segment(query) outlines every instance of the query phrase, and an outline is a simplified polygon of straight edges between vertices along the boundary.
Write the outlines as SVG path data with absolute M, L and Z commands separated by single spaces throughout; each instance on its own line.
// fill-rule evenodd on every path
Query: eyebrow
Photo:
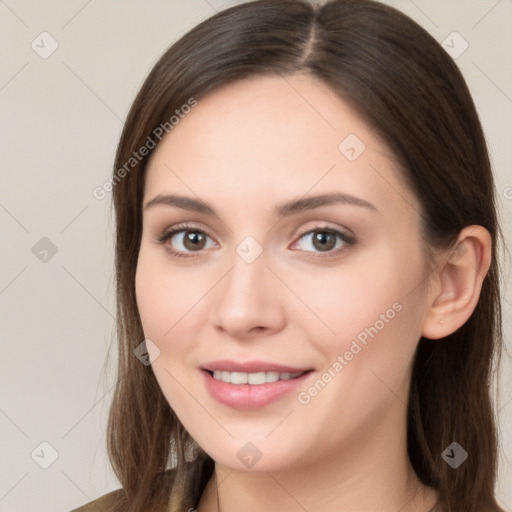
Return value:
M 357 197 L 343 193 L 332 193 L 313 196 L 297 199 L 277 205 L 272 212 L 276 215 L 281 218 L 319 207 L 337 204 L 347 204 L 366 208 L 378 212 L 377 208 L 372 204 L 367 201 Z M 218 216 L 214 208 L 201 200 L 189 197 L 172 194 L 159 194 L 149 201 L 144 206 L 145 211 L 158 205 L 178 207 L 187 210 L 213 216 Z

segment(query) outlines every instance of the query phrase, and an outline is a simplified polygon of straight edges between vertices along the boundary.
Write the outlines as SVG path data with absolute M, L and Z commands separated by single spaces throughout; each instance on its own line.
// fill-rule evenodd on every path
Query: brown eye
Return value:
M 336 253 L 340 250 L 344 250 L 348 246 L 354 245 L 356 241 L 355 238 L 335 229 L 320 228 L 311 230 L 301 236 L 296 243 L 302 251 L 316 253 Z
M 201 251 L 215 246 L 213 240 L 206 233 L 199 229 L 188 227 L 179 226 L 174 229 L 164 233 L 157 239 L 159 243 L 163 244 L 170 253 L 176 256 L 190 256 Z
M 326 251 L 331 250 L 335 247 L 336 243 L 336 236 L 332 233 L 324 231 L 320 231 L 315 233 L 312 238 L 313 246 L 317 249 L 321 251 Z
M 183 243 L 184 247 L 188 250 L 194 251 L 196 250 L 203 249 L 206 243 L 206 236 L 204 233 L 197 231 L 184 231 L 185 235 L 183 238 Z

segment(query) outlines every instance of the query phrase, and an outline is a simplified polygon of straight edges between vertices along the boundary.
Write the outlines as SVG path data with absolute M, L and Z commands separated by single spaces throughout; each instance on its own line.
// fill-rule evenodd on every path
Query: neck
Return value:
M 271 471 L 237 471 L 218 464 L 202 496 L 197 512 L 232 512 L 242 510 L 246 512 L 258 512 L 262 510 L 269 512 L 299 512 L 319 510 L 326 512 L 357 512 L 378 511 L 427 512 L 433 508 L 438 493 L 420 483 L 410 464 L 406 449 L 406 432 L 405 417 L 397 426 L 396 413 L 387 424 L 358 431 L 337 451 L 332 452 L 328 457 L 313 459 L 291 469 Z

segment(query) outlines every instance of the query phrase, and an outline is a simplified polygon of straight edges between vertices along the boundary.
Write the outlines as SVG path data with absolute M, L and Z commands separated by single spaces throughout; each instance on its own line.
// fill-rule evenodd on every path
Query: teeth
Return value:
M 227 383 L 236 384 L 243 384 L 258 385 L 275 382 L 279 380 L 290 380 L 302 375 L 303 372 L 290 373 L 288 372 L 273 372 L 275 371 L 250 373 L 240 372 L 231 372 L 218 370 L 213 372 L 213 376 L 216 380 L 220 380 Z

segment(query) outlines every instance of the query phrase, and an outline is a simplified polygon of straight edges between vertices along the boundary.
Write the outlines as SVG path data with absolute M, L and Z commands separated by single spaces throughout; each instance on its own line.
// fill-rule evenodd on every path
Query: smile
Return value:
M 252 373 L 240 372 L 234 372 L 217 370 L 210 373 L 214 379 L 227 383 L 238 385 L 244 384 L 255 385 L 262 385 L 267 383 L 271 383 L 279 381 L 284 381 L 294 379 L 305 373 L 303 372 L 294 372 L 296 373 L 271 371 L 266 372 L 264 371 Z
M 233 372 L 222 370 L 208 370 L 203 368 L 200 372 L 205 387 L 210 396 L 217 402 L 230 408 L 245 411 L 260 409 L 269 405 L 274 402 L 287 399 L 292 400 L 298 388 L 306 386 L 306 382 L 314 377 L 315 372 L 310 370 L 295 372 L 262 371 L 254 372 Z

